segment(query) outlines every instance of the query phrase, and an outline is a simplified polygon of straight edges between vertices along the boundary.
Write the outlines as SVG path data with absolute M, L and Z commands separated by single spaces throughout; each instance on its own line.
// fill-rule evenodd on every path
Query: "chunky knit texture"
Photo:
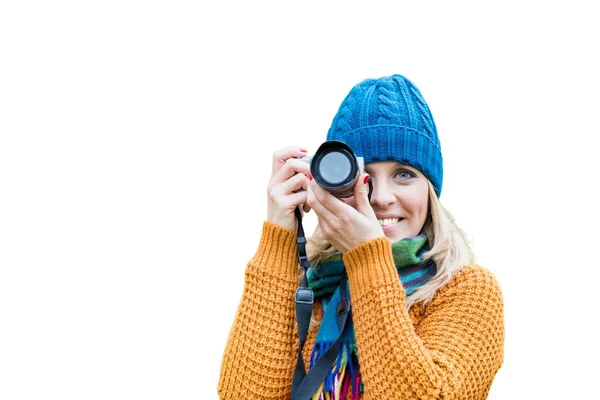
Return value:
M 413 166 L 424 174 L 432 183 L 439 198 L 441 194 L 443 178 L 443 162 L 440 144 L 435 123 L 429 108 L 418 88 L 404 76 L 397 74 L 376 79 L 366 79 L 353 87 L 341 104 L 328 132 L 327 140 L 336 140 L 344 142 L 359 156 L 363 157 L 365 163 L 384 161 L 395 161 Z
M 497 282 L 491 273 L 476 264 L 463 267 L 446 286 L 438 290 L 433 300 L 425 306 L 418 304 L 406 311 L 405 294 L 392 258 L 391 243 L 385 238 L 377 238 L 352 249 L 343 255 L 343 261 L 347 268 L 353 311 L 354 326 L 365 390 L 361 399 L 453 399 L 470 400 L 486 398 L 494 378 L 503 361 L 504 332 L 502 295 Z M 294 294 L 298 284 L 298 263 L 296 255 L 295 233 L 265 221 L 258 251 L 247 267 L 244 291 L 224 353 L 218 387 L 219 397 L 224 400 L 243 400 L 290 399 L 292 377 L 295 366 L 298 343 L 295 315 Z M 302 352 L 307 366 L 318 329 L 313 329 Z M 319 305 L 315 304 L 316 319 L 322 318 Z
M 321 320 L 311 358 L 310 369 L 314 366 L 322 355 L 330 348 L 340 335 L 337 319 L 337 308 L 341 298 L 340 279 L 345 269 L 342 258 L 342 254 L 336 252 L 318 265 L 307 270 L 307 280 L 309 285 L 313 290 L 316 298 L 321 301 L 324 314 Z M 322 386 L 313 397 L 321 396 L 333 400 L 345 399 L 345 394 L 349 391 L 353 392 L 352 399 L 358 399 L 363 386 L 359 359 L 354 330 L 349 317 L 348 326 L 343 333 L 336 361 L 326 377 Z M 394 262 L 402 285 L 407 295 L 416 291 L 436 274 L 437 268 L 432 260 L 425 261 L 423 256 L 429 249 L 427 236 L 424 232 L 415 237 L 403 239 L 391 244 Z

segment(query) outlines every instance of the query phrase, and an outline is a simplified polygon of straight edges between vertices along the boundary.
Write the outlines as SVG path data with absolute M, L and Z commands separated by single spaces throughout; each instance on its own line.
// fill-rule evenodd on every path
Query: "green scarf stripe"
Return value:
M 414 238 L 404 239 L 392 244 L 392 251 L 395 265 L 399 268 L 410 265 L 419 264 L 422 260 L 421 256 L 422 252 L 418 251 L 424 247 L 427 242 L 427 237 L 423 234 Z

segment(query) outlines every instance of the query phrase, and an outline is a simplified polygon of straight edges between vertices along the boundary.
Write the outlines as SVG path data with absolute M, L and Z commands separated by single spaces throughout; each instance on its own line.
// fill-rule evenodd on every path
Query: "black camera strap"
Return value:
M 306 241 L 302 224 L 302 215 L 300 209 L 296 207 L 295 214 L 297 221 L 297 238 L 299 262 L 304 269 L 304 273 L 299 287 L 296 292 L 295 300 L 299 339 L 299 346 L 297 362 L 292 384 L 292 400 L 309 400 L 322 383 L 336 361 L 340 343 L 345 328 L 352 323 L 347 323 L 351 317 L 351 310 L 350 303 L 347 293 L 347 276 L 344 269 L 340 281 L 340 301 L 337 308 L 337 320 L 339 332 L 339 336 L 333 344 L 319 359 L 307 373 L 303 360 L 302 351 L 308 332 L 314 301 L 314 292 L 308 285 L 307 272 L 310 265 L 306 252 Z

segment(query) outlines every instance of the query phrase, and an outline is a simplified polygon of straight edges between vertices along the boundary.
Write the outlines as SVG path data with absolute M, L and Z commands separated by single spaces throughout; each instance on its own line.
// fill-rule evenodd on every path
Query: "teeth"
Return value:
M 378 219 L 379 222 L 381 226 L 392 225 L 397 223 L 398 221 L 399 223 L 399 218 L 387 218 L 385 219 Z

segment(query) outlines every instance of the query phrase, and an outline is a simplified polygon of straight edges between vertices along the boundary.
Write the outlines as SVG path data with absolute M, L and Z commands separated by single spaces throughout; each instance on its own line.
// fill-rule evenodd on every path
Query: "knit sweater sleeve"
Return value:
M 419 319 L 419 323 L 415 327 L 406 308 L 405 293 L 394 265 L 390 241 L 384 238 L 378 238 L 358 246 L 343 254 L 343 259 L 348 272 L 357 347 L 365 389 L 363 399 L 446 399 L 477 400 L 486 398 L 495 375 L 503 361 L 504 330 L 503 319 L 503 299 L 498 283 L 488 271 L 478 266 L 464 266 L 445 287 L 440 288 Z
M 298 284 L 298 270 L 296 233 L 265 221 L 258 250 L 246 267 L 244 289 L 228 339 L 222 360 L 218 388 L 219 397 L 224 400 L 263 399 L 284 399 L 290 397 L 293 372 L 296 360 L 294 351 L 295 327 L 295 315 L 294 294 Z

